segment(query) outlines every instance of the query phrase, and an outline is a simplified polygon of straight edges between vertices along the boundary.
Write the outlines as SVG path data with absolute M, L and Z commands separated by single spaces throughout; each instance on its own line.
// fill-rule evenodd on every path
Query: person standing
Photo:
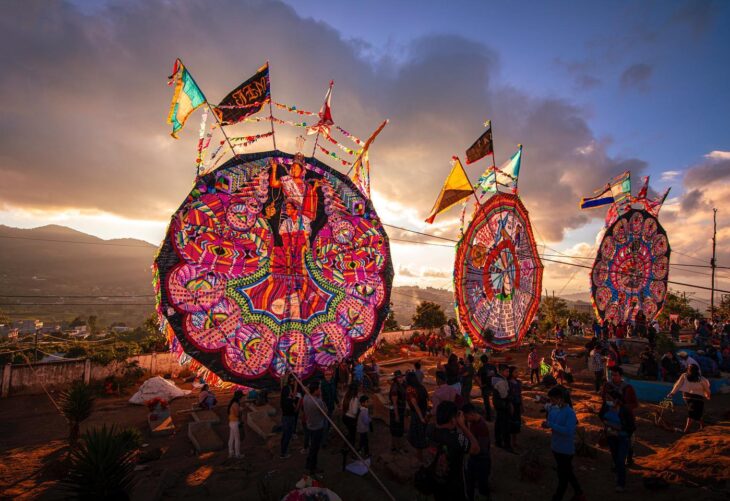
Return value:
M 416 361 L 414 364 L 414 372 L 419 382 L 420 382 L 422 385 L 425 378 L 425 375 L 422 369 L 422 365 L 420 361 Z
M 473 385 L 474 372 L 474 356 L 470 354 L 466 358 L 466 360 L 461 370 L 461 395 L 465 403 L 469 403 L 471 399 L 471 393 Z
M 281 391 L 280 402 L 282 413 L 282 419 L 281 423 L 282 429 L 282 435 L 280 447 L 280 458 L 285 459 L 289 457 L 288 448 L 296 426 L 298 409 L 300 402 L 301 395 L 298 391 L 298 386 L 293 375 L 290 374 L 287 379 L 287 383 Z
M 322 471 L 317 470 L 317 462 L 319 450 L 322 442 L 326 418 L 325 416 L 326 408 L 324 403 L 320 397 L 320 386 L 318 382 L 313 382 L 309 384 L 308 393 L 303 400 L 303 408 L 306 420 L 305 424 L 309 433 L 310 441 L 306 460 L 305 467 L 313 476 Z
M 455 402 L 458 394 L 455 388 L 446 384 L 446 377 L 445 373 L 441 371 L 436 371 L 436 381 L 437 387 L 433 392 L 431 396 L 432 408 L 432 412 L 434 415 L 441 402 L 446 401 Z
M 410 418 L 408 438 L 409 443 L 416 449 L 418 461 L 423 463 L 423 451 L 427 446 L 426 429 L 428 410 L 428 393 L 426 389 L 418 380 L 416 373 L 412 372 L 408 372 L 405 379 L 406 387 L 406 395 L 408 406 L 410 410 Z
M 631 413 L 635 421 L 635 412 L 639 405 L 639 401 L 634 388 L 630 384 L 623 380 L 623 371 L 621 367 L 614 367 L 611 371 L 611 379 L 605 383 L 602 390 L 602 401 L 604 404 L 612 393 L 616 393 L 622 396 L 622 406 Z M 633 465 L 633 433 L 633 429 L 629 434 L 629 441 L 627 457 L 627 465 Z
M 604 356 L 603 352 L 597 344 L 596 344 L 589 354 L 588 363 L 589 370 L 594 373 L 594 382 L 595 392 L 599 393 L 602 387 L 604 380 L 604 372 L 605 368 L 604 363 Z
M 527 363 L 528 367 L 530 371 L 530 383 L 535 384 L 540 383 L 540 358 L 537 351 L 537 347 L 534 345 L 530 345 L 530 352 L 528 356 Z
M 484 353 L 480 358 L 481 365 L 477 374 L 477 379 L 481 392 L 483 400 L 485 414 L 485 418 L 488 422 L 492 420 L 492 410 L 490 400 L 493 391 L 492 380 L 496 373 L 496 369 L 494 365 L 489 363 L 489 357 Z
M 229 458 L 234 458 L 239 459 L 243 457 L 240 451 L 240 442 L 241 436 L 240 432 L 242 427 L 242 413 L 241 400 L 243 396 L 243 390 L 236 390 L 231 400 L 228 405 L 228 411 L 229 433 L 228 448 Z
M 476 489 L 481 497 L 489 498 L 489 477 L 491 469 L 490 444 L 489 432 L 486 420 L 478 413 L 476 408 L 473 404 L 469 403 L 464 406 L 463 411 L 465 419 L 472 434 L 476 440 L 479 446 L 479 452 L 468 456 L 466 472 L 466 494 L 469 501 L 475 500 L 475 491 Z
M 327 414 L 330 420 L 325 420 L 325 428 L 322 447 L 326 447 L 328 440 L 331 426 L 330 421 L 333 417 L 335 408 L 338 401 L 338 397 L 336 373 L 332 368 L 327 368 L 323 379 L 320 385 L 322 399 L 324 402 L 327 410 Z
M 555 349 L 552 350 L 551 355 L 551 359 L 553 363 L 558 363 L 564 372 L 567 370 L 567 354 L 563 347 L 562 342 L 557 342 Z
M 342 419 L 347 431 L 347 441 L 354 447 L 355 445 L 356 435 L 357 413 L 359 408 L 358 387 L 355 383 L 351 383 L 342 401 Z
M 709 401 L 711 394 L 709 381 L 700 375 L 699 366 L 692 364 L 688 366 L 687 372 L 682 374 L 667 397 L 670 398 L 676 393 L 681 391 L 687 407 L 687 418 L 684 433 L 688 433 L 692 423 L 697 422 L 701 431 L 703 428 L 703 416 L 705 399 Z
M 492 378 L 493 396 L 493 403 L 496 413 L 495 427 L 494 428 L 496 446 L 504 449 L 509 452 L 513 452 L 511 445 L 510 429 L 511 403 L 509 388 L 507 377 L 509 373 L 509 367 L 505 364 L 500 364 L 498 373 Z
M 359 399 L 359 407 L 357 419 L 356 430 L 359 436 L 359 443 L 358 448 L 362 453 L 364 458 L 370 457 L 369 444 L 369 436 L 371 421 L 368 405 L 369 397 L 366 395 L 362 395 Z
M 616 475 L 616 492 L 623 492 L 625 488 L 626 478 L 626 464 L 630 443 L 630 438 L 635 429 L 635 420 L 633 414 L 624 405 L 623 398 L 619 392 L 612 392 L 609 396 L 609 400 L 606 400 L 599 412 L 599 417 L 604 424 L 604 429 L 612 458 Z
M 475 454 L 479 452 L 479 446 L 478 442 L 467 426 L 462 412 L 458 410 L 455 403 L 446 401 L 441 403 L 436 412 L 436 425 L 430 437 L 437 450 L 435 474 L 436 478 L 434 497 L 436 501 L 464 501 L 466 497 L 464 475 L 464 454 Z
M 575 452 L 574 444 L 577 422 L 576 414 L 566 400 L 566 391 L 563 387 L 555 386 L 547 393 L 551 403 L 546 420 L 542 423 L 542 427 L 551 430 L 551 449 L 556 460 L 558 477 L 558 486 L 552 498 L 553 501 L 561 501 L 569 484 L 573 487 L 574 494 L 573 501 L 586 501 L 581 487 L 573 471 L 572 463 Z
M 517 435 L 521 432 L 522 415 L 524 411 L 522 396 L 522 384 L 517 375 L 517 366 L 510 366 L 508 374 L 509 394 L 511 409 L 509 427 L 511 442 L 510 444 L 513 450 L 517 448 Z
M 404 427 L 406 400 L 406 392 L 403 379 L 403 375 L 400 370 L 396 370 L 393 375 L 392 382 L 389 393 L 389 399 L 391 406 L 389 414 L 389 426 L 391 438 L 391 452 L 402 450 L 402 439 L 404 435 Z

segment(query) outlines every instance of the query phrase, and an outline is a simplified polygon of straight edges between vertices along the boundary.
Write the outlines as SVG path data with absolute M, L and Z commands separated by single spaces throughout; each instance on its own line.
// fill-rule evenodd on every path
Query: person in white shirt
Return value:
M 682 374 L 667 397 L 671 399 L 675 393 L 682 392 L 687 408 L 687 419 L 684 432 L 688 432 L 692 423 L 697 422 L 701 431 L 703 428 L 703 415 L 705 399 L 709 400 L 711 394 L 709 381 L 700 375 L 699 368 L 697 365 L 689 365 L 686 373 Z

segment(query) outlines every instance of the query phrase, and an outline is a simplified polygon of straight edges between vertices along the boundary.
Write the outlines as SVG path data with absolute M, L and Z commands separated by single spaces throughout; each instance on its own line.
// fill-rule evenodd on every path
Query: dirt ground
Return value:
M 189 408 L 196 398 L 195 394 L 171 402 L 177 433 L 167 437 L 150 437 L 147 431 L 146 408 L 127 404 L 129 396 L 98 398 L 92 415 L 84 424 L 82 429 L 108 424 L 137 427 L 145 433 L 146 450 L 161 449 L 161 457 L 146 464 L 145 469 L 136 473 L 135 499 L 209 498 L 258 500 L 279 499 L 292 488 L 303 472 L 305 457 L 300 451 L 302 444 L 301 430 L 290 446 L 291 458 L 282 461 L 278 457 L 279 433 L 265 441 L 248 428 L 243 443 L 244 460 L 229 460 L 225 450 L 196 455 L 186 433 L 191 415 L 177 412 Z M 692 500 L 727 500 L 730 495 L 730 423 L 730 395 L 715 395 L 705 408 L 708 425 L 704 432 L 687 435 L 655 426 L 652 415 L 659 407 L 642 402 L 637 417 L 636 466 L 629 471 L 626 492 L 616 495 L 608 451 L 595 447 L 595 457 L 577 456 L 574 463 L 577 475 L 589 500 L 613 499 Z M 61 460 L 66 454 L 66 424 L 46 395 L 12 397 L 0 402 L 0 499 L 63 499 L 58 480 L 63 474 Z M 493 447 L 491 483 L 494 501 L 521 498 L 539 501 L 550 499 L 557 481 L 549 445 L 549 433 L 539 427 L 544 415 L 533 397 L 544 392 L 524 384 L 525 409 L 523 430 L 519 436 L 518 454 L 511 454 Z M 397 500 L 419 500 L 411 479 L 416 466 L 414 454 L 391 455 L 387 423 L 377 419 L 370 440 L 374 469 Z M 388 499 L 372 476 L 361 477 L 342 471 L 341 443 L 338 438 L 320 453 L 319 465 L 324 471 L 322 482 L 346 501 Z M 571 363 L 577 380 L 572 386 L 574 405 L 588 444 L 595 446 L 600 424 L 596 415 L 601 401 L 594 393 L 583 359 L 579 357 L 583 340 L 570 343 Z M 523 349 L 492 358 L 521 366 L 523 379 L 527 351 Z M 410 352 L 408 358 L 421 358 L 428 373 L 427 382 L 432 390 L 436 359 L 419 352 Z M 522 478 L 521 465 L 527 456 L 537 457 L 539 464 L 532 478 Z M 663 490 L 649 490 L 644 485 L 644 477 L 660 476 L 670 482 Z M 663 415 L 673 427 L 682 427 L 684 422 L 684 408 L 680 407 Z M 383 366 L 384 373 L 410 368 L 410 363 Z M 377 398 L 373 398 L 375 415 L 387 415 Z M 227 425 L 221 424 L 215 427 L 223 441 L 227 441 Z M 227 402 L 231 392 L 223 392 L 218 395 L 220 402 Z M 550 345 L 539 347 L 540 355 L 549 355 Z M 271 404 L 278 409 L 278 397 L 273 396 Z M 225 418 L 225 409 L 219 406 L 218 414 Z M 187 384 L 177 381 L 178 386 L 190 388 Z

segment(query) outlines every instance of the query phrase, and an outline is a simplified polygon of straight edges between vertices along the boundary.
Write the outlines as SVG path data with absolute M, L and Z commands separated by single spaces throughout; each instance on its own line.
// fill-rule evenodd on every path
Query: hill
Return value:
M 2 298 L 0 308 L 14 318 L 40 318 L 46 320 L 61 320 L 78 315 L 95 315 L 106 321 L 123 321 L 127 318 L 137 324 L 152 310 L 153 298 L 151 264 L 157 247 L 143 241 L 132 239 L 105 240 L 62 226 L 52 225 L 31 229 L 21 229 L 0 225 L 0 241 L 3 251 L 0 257 L 0 289 L 7 295 L 37 297 L 13 298 Z M 130 306 L 92 306 L 88 304 L 111 302 L 129 302 Z M 128 299 L 87 297 L 107 295 L 145 295 Z M 88 296 L 77 298 L 41 298 L 49 295 Z M 33 306 L 11 306 L 29 303 Z
M 21 229 L 0 225 L 0 241 L 3 251 L 0 255 L 0 289 L 7 295 L 36 297 L 0 298 L 0 308 L 14 319 L 37 318 L 47 321 L 68 320 L 78 315 L 97 315 L 101 324 L 122 321 L 130 325 L 139 324 L 153 310 L 153 298 L 151 265 L 157 248 L 144 241 L 132 239 L 105 240 L 62 226 L 52 225 L 31 229 Z M 409 325 L 417 304 L 425 299 L 442 305 L 448 317 L 453 315 L 453 296 L 450 290 L 413 287 L 394 287 L 392 297 L 397 320 L 403 325 Z M 129 299 L 96 297 L 106 295 L 143 295 Z M 104 306 L 106 302 L 130 304 L 123 306 Z M 43 298 L 43 296 L 82 296 L 88 297 Z

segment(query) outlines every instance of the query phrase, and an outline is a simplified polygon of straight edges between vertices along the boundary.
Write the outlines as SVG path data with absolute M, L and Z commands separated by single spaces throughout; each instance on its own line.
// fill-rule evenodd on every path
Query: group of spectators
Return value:
M 438 363 L 435 375 L 436 387 L 430 396 L 424 384 L 425 373 L 419 361 L 406 373 L 397 370 L 390 376 L 387 403 L 391 454 L 414 454 L 420 468 L 416 476 L 416 485 L 423 494 L 432 494 L 436 500 L 474 500 L 478 494 L 488 499 L 492 444 L 509 453 L 515 452 L 523 414 L 522 386 L 516 366 L 491 363 L 487 353 L 476 358 L 468 353 L 463 359 L 450 352 L 445 363 Z M 301 453 L 306 454 L 305 469 L 315 475 L 322 472 L 317 466 L 319 452 L 331 435 L 331 423 L 340 418 L 348 442 L 364 457 L 370 457 L 370 434 L 372 430 L 372 412 L 367 389 L 377 388 L 381 379 L 380 369 L 374 359 L 365 364 L 347 360 L 327 370 L 322 380 L 308 385 L 306 392 L 291 374 L 280 395 L 282 413 L 280 458 L 290 458 L 289 446 L 300 422 L 305 436 Z M 602 404 L 598 415 L 604 426 L 602 438 L 611 453 L 617 493 L 625 489 L 627 468 L 633 463 L 633 442 L 638 404 L 635 389 L 623 379 L 621 336 L 605 337 L 601 326 L 600 335 L 592 338 L 586 346 L 586 361 Z M 544 428 L 551 430 L 551 446 L 557 467 L 558 485 L 552 499 L 560 500 L 571 485 L 575 500 L 586 499 L 572 467 L 577 419 L 572 407 L 570 388 L 572 377 L 567 350 L 559 339 L 548 357 L 540 358 L 536 346 L 531 345 L 527 360 L 531 385 L 543 385 L 547 392 Z M 688 432 L 693 424 L 702 425 L 704 401 L 710 398 L 710 386 L 706 378 L 730 356 L 709 343 L 706 349 L 693 353 L 668 351 L 657 361 L 652 343 L 640 356 L 640 373 L 650 378 L 676 382 L 667 398 L 681 392 L 687 404 L 688 414 L 684 431 Z M 237 391 L 228 406 L 229 430 L 229 456 L 239 458 L 242 426 L 241 392 Z M 201 391 L 200 407 L 215 405 L 215 398 L 207 387 Z M 445 352 L 428 348 L 430 339 L 443 340 L 443 335 L 414 340 L 432 354 Z M 646 336 L 653 326 L 640 323 L 631 327 L 632 334 L 644 331 Z M 480 389 L 482 406 L 476 407 L 471 396 L 474 385 Z M 493 440 L 487 422 L 494 422 Z

